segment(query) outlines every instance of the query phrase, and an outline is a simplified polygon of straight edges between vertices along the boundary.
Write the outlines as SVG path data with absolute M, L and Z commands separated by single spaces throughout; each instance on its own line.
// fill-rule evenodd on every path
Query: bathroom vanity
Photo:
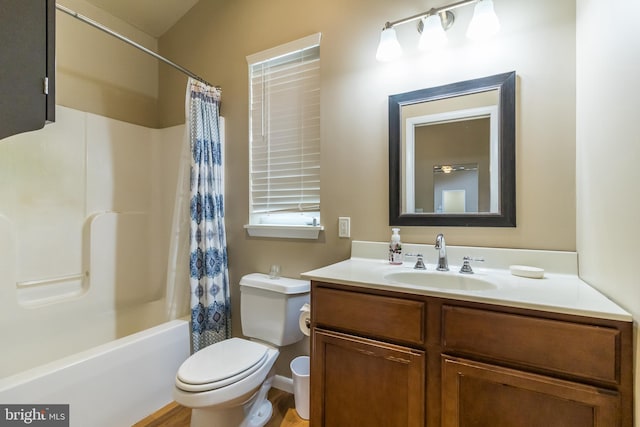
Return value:
M 355 241 L 351 259 L 304 274 L 312 283 L 311 426 L 365 425 L 370 426 L 632 426 L 633 401 L 632 320 L 629 314 L 572 274 L 572 254 L 537 251 L 511 251 L 477 248 L 449 248 L 451 272 L 433 272 L 433 264 L 427 264 L 428 271 L 413 273 L 413 263 L 407 262 L 402 266 L 390 266 L 376 255 L 378 245 Z M 518 258 L 548 266 L 544 279 L 514 277 L 501 263 L 513 264 Z M 477 268 L 473 279 L 459 278 L 460 263 L 451 254 L 485 256 L 488 268 Z M 409 284 L 394 281 L 398 271 L 408 272 Z M 486 287 L 474 286 L 474 280 L 494 284 Z M 414 278 L 424 274 L 424 285 Z M 415 248 L 426 253 L 428 247 Z

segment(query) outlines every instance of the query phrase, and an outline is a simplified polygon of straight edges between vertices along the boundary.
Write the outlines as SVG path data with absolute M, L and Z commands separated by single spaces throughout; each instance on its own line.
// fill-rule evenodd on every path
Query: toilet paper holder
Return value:
M 310 332 L 311 322 L 310 310 L 310 306 L 307 302 L 301 307 L 300 311 L 299 326 L 303 333 L 308 336 Z

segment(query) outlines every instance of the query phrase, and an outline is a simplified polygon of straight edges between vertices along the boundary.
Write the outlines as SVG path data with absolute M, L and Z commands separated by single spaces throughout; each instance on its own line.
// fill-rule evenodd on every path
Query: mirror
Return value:
M 389 96 L 389 199 L 390 225 L 464 226 L 515 227 L 515 71 L 502 74 Z

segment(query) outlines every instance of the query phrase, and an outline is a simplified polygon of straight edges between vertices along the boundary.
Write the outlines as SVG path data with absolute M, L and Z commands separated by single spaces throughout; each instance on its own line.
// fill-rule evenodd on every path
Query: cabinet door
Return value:
M 47 120 L 54 121 L 55 100 L 53 94 L 54 85 L 55 47 L 55 2 L 51 0 L 0 0 L 0 138 L 23 132 L 42 128 Z M 44 85 L 45 76 L 49 78 L 49 95 L 45 94 Z
M 342 427 L 353 426 L 382 427 L 425 426 L 425 354 L 421 351 L 348 335 L 315 329 L 313 336 L 313 349 L 311 369 L 311 399 L 312 403 L 310 419 L 312 426 Z
M 565 427 L 570 426 L 583 427 L 596 426 L 601 427 L 620 426 L 618 414 L 620 401 L 617 393 L 593 387 L 511 369 L 445 356 L 443 360 L 442 381 L 442 427 Z

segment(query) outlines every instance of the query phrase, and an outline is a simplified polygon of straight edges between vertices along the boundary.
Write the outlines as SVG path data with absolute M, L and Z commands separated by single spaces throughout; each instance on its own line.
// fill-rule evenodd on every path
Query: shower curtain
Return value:
M 168 309 L 170 318 L 178 317 L 190 306 L 192 325 L 192 344 L 194 352 L 231 336 L 231 321 L 226 239 L 224 216 L 223 148 L 220 136 L 220 118 L 219 114 L 220 96 L 219 90 L 190 78 L 187 86 L 185 142 L 182 155 L 174 215 L 168 275 Z M 190 290 L 190 301 L 185 297 Z M 184 283 L 189 277 L 189 287 Z M 190 163 L 190 174 L 187 167 Z

